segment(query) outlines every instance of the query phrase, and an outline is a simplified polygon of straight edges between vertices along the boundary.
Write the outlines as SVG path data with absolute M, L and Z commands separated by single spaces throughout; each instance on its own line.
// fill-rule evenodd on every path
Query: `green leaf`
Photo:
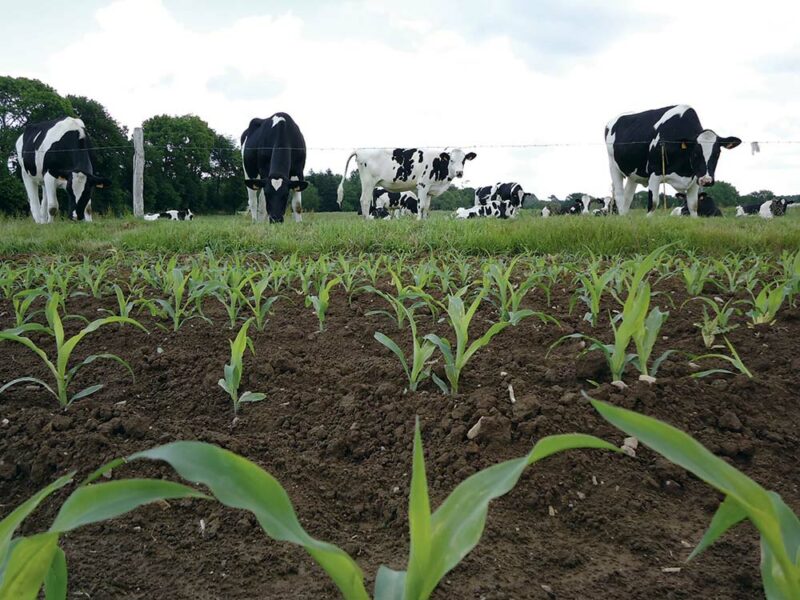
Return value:
M 23 520 L 38 507 L 42 500 L 57 490 L 62 488 L 73 480 L 75 472 L 71 472 L 55 481 L 39 491 L 14 510 L 0 522 L 0 566 L 4 563 L 12 537 L 16 529 Z
M 263 400 L 266 398 L 266 394 L 262 393 L 257 393 L 248 391 L 241 395 L 239 399 L 239 403 L 250 402 L 258 402 Z
M 407 376 L 410 378 L 407 362 L 403 353 L 399 347 L 391 338 L 380 332 L 374 332 L 374 339 L 375 339 L 393 352 L 399 359 Z
M 347 553 L 335 546 L 312 538 L 300 525 L 286 491 L 271 475 L 247 459 L 211 445 L 198 442 L 177 442 L 132 455 L 131 460 L 143 458 L 166 461 L 185 479 L 208 486 L 219 501 L 227 506 L 248 510 L 253 513 L 266 533 L 274 539 L 293 543 L 304 547 L 309 553 L 332 578 L 346 600 L 368 600 L 361 570 Z
M 34 536 L 20 538 L 15 545 L 6 565 L 0 586 L 0 600 L 35 600 L 53 560 L 54 554 L 57 548 L 58 533 L 43 533 Z
M 149 479 L 127 479 L 84 486 L 76 489 L 64 503 L 49 530 L 61 533 L 92 523 L 117 517 L 143 505 L 160 500 L 179 498 L 209 498 L 204 494 L 184 485 L 169 481 Z
M 376 600 L 403 600 L 407 597 L 404 595 L 406 575 L 406 571 L 395 571 L 385 566 L 381 565 L 377 573 L 374 598 Z
M 86 388 L 75 394 L 70 400 L 70 404 L 82 398 L 84 398 L 98 391 L 104 387 L 104 384 L 97 384 Z
M 411 486 L 409 501 L 409 514 L 410 548 L 407 574 L 405 582 L 405 598 L 420 598 L 424 587 L 424 579 L 429 566 L 432 537 L 431 524 L 431 515 L 427 484 L 425 464 L 418 416 L 415 427 Z
M 512 489 L 527 466 L 558 452 L 570 449 L 585 448 L 594 448 L 618 451 L 616 447 L 598 438 L 589 435 L 570 434 L 542 438 L 527 456 L 501 463 L 480 471 L 459 484 L 432 516 L 432 544 L 429 554 L 430 558 L 425 576 L 421 595 L 416 600 L 427 599 L 442 577 L 459 563 L 477 544 L 482 534 L 490 501 L 505 494 Z
M 60 547 L 56 547 L 51 564 L 45 578 L 44 584 L 45 588 L 45 600 L 66 600 L 67 596 L 67 588 L 68 578 L 66 558 L 64 552 Z
M 22 377 L 8 382 L 1 387 L 0 388 L 0 394 L 14 386 L 20 383 L 35 383 L 42 386 L 46 389 L 52 394 L 57 397 L 57 395 L 49 385 L 43 381 L 39 379 L 31 377 Z
M 732 497 L 726 497 L 724 501 L 719 506 L 706 532 L 701 540 L 691 553 L 687 560 L 691 560 L 703 552 L 728 530 L 743 520 L 747 518 L 747 513 Z

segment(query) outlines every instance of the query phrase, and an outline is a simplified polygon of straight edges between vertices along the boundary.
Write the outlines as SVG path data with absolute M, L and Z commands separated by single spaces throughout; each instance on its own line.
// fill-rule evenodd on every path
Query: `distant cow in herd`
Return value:
M 783 198 L 768 200 L 764 202 L 745 205 L 740 205 L 736 207 L 736 217 L 757 215 L 765 219 L 769 219 L 776 217 L 784 216 L 788 207 L 794 202 Z
M 466 153 L 458 148 L 437 150 L 410 148 L 396 148 L 392 150 L 355 150 L 347 159 L 343 176 L 337 191 L 338 205 L 342 205 L 345 181 L 350 162 L 355 157 L 362 188 L 360 202 L 362 215 L 369 219 L 373 218 L 369 210 L 373 195 L 373 190 L 379 185 L 391 192 L 401 192 L 414 191 L 419 201 L 417 219 L 429 217 L 431 198 L 438 196 L 449 189 L 453 180 L 462 177 L 466 161 L 472 161 L 477 155 L 473 152 Z
M 382 188 L 374 188 L 372 200 L 370 207 L 370 214 L 373 218 L 386 219 L 394 217 L 395 218 L 408 214 L 417 215 L 419 211 L 419 200 L 413 192 L 391 192 Z
M 721 211 L 716 205 L 712 197 L 705 192 L 700 192 L 698 195 L 697 216 L 702 217 L 719 217 L 723 216 Z M 686 194 L 682 193 L 677 193 L 675 197 L 682 201 L 682 205 L 673 209 L 671 213 L 672 216 L 689 216 L 690 212 L 688 206 Z
M 459 207 L 456 211 L 455 218 L 462 219 L 479 218 L 483 217 L 503 219 L 516 218 L 519 209 L 512 202 L 505 200 L 490 200 L 485 204 L 481 204 L 468 208 Z
M 104 188 L 111 185 L 110 180 L 94 173 L 92 150 L 84 123 L 80 119 L 69 117 L 28 125 L 16 141 L 16 152 L 21 169 L 22 180 L 28 196 L 31 213 L 35 222 L 42 224 L 52 222 L 59 211 L 57 188 L 66 190 L 68 201 L 67 213 L 70 219 L 92 221 L 91 197 L 93 188 Z M 40 197 L 40 188 L 44 188 L 44 195 Z
M 633 114 L 623 114 L 613 119 L 606 125 L 605 136 L 615 201 L 619 214 L 626 214 L 630 209 L 637 185 L 642 184 L 648 187 L 648 212 L 652 213 L 658 202 L 658 186 L 664 181 L 678 191 L 686 194 L 689 214 L 696 217 L 699 188 L 713 186 L 718 160 L 722 149 L 733 149 L 742 142 L 738 137 L 720 137 L 713 131 L 702 127 L 698 116 L 694 109 L 686 105 L 676 105 Z
M 190 209 L 185 210 L 168 210 L 157 213 L 144 214 L 144 220 L 149 221 L 161 220 L 184 221 L 193 221 L 194 215 Z

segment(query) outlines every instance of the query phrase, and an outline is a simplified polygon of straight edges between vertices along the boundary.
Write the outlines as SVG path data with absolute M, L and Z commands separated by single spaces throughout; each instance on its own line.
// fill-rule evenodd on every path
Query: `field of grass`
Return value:
M 413 220 L 365 222 L 353 214 L 306 214 L 303 224 L 288 222 L 275 226 L 251 223 L 248 217 L 199 217 L 191 223 L 147 222 L 135 219 L 101 219 L 91 223 L 60 222 L 50 226 L 38 226 L 28 219 L 0 220 L 0 257 L 24 253 L 93 254 L 114 248 L 123 251 L 194 253 L 209 248 L 218 253 L 254 252 L 316 254 L 323 252 L 368 252 L 385 254 L 406 253 L 418 254 L 447 249 L 471 255 L 509 255 L 521 252 L 618 255 L 645 253 L 661 245 L 674 242 L 678 248 L 711 255 L 739 252 L 775 255 L 800 247 L 800 211 L 791 211 L 787 217 L 768 221 L 756 218 L 691 219 L 662 216 L 647 218 L 641 213 L 623 217 L 557 217 L 546 219 L 533 217 L 531 210 L 516 221 L 476 220 L 460 221 L 448 218 L 450 213 L 438 213 L 429 221 L 421 223 Z

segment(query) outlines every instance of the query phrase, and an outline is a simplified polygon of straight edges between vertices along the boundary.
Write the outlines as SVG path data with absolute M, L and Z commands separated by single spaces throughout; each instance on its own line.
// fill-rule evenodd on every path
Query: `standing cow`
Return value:
M 362 214 L 370 219 L 369 209 L 374 188 L 379 185 L 387 190 L 396 192 L 415 191 L 419 201 L 418 219 L 428 218 L 430 210 L 430 200 L 446 191 L 450 186 L 453 179 L 462 177 L 465 162 L 476 157 L 474 152 L 465 153 L 460 149 L 429 150 L 396 148 L 392 151 L 386 150 L 356 150 L 348 157 L 343 176 L 337 191 L 338 203 L 341 208 L 343 197 L 343 188 L 350 162 L 355 156 L 361 182 L 362 190 L 360 201 Z
M 695 110 L 686 105 L 678 105 L 632 114 L 624 114 L 610 121 L 604 128 L 614 195 L 619 214 L 626 214 L 630 208 L 637 184 L 647 185 L 648 189 L 648 211 L 651 215 L 658 203 L 658 186 L 663 180 L 678 191 L 686 193 L 688 208 L 692 216 L 697 216 L 697 205 L 699 188 L 713 185 L 717 163 L 720 155 L 721 148 L 731 149 L 741 144 L 741 139 L 734 137 L 720 137 L 713 131 L 702 127 Z
M 292 193 L 292 210 L 295 221 L 300 222 L 302 209 L 301 193 L 308 185 L 303 175 L 306 158 L 306 146 L 304 138 L 299 128 L 289 114 L 280 112 L 266 119 L 254 118 L 241 136 L 242 156 L 246 187 L 248 191 L 248 204 L 253 220 L 259 222 L 266 220 L 267 214 L 271 223 L 282 223 L 290 192 Z
M 59 119 L 28 125 L 16 141 L 16 152 L 21 168 L 22 180 L 28 196 L 31 213 L 35 223 L 51 223 L 58 212 L 57 188 L 65 189 L 68 197 L 68 216 L 74 220 L 92 221 L 91 196 L 93 188 L 103 188 L 112 185 L 109 179 L 95 175 L 92 162 L 92 153 L 88 136 L 83 121 L 69 116 Z M 44 194 L 40 201 L 40 187 L 44 187 Z

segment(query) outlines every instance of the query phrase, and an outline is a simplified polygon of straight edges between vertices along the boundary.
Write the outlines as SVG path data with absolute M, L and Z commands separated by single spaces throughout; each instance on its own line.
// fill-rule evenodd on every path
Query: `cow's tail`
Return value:
M 340 183 L 337 190 L 337 202 L 340 208 L 341 208 L 343 200 L 344 190 L 344 183 L 347 177 L 347 172 L 351 159 L 357 155 L 357 151 L 353 151 L 347 160 L 344 172 Z

